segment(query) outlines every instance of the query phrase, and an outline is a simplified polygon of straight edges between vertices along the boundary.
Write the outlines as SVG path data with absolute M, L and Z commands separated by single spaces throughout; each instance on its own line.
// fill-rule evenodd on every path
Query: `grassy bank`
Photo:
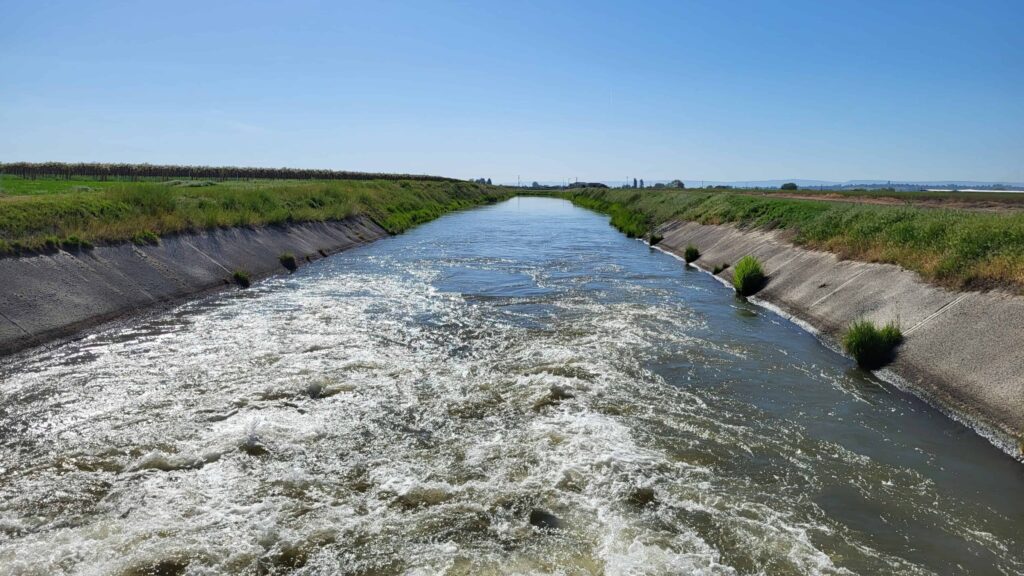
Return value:
M 845 258 L 897 264 L 920 273 L 927 281 L 958 289 L 1006 288 L 1024 293 L 1024 214 L 1017 211 L 1002 213 L 936 208 L 890 206 L 782 198 L 774 195 L 758 196 L 744 193 L 670 190 L 587 189 L 563 193 L 565 197 L 580 205 L 612 215 L 612 223 L 629 235 L 640 236 L 659 224 L 675 219 L 711 224 L 731 223 L 742 227 L 787 230 L 795 244 L 834 252 Z
M 6 176 L 3 181 L 4 193 L 0 198 L 0 252 L 11 254 L 27 251 L 51 249 L 71 237 L 93 244 L 133 241 L 143 243 L 152 242 L 157 235 L 216 228 L 344 219 L 356 215 L 367 215 L 390 232 L 397 233 L 450 211 L 504 199 L 510 195 L 501 188 L 461 182 L 383 180 L 357 181 L 344 180 L 324 181 L 267 180 L 214 182 L 186 181 L 131 183 L 94 182 L 85 180 L 23 180 Z

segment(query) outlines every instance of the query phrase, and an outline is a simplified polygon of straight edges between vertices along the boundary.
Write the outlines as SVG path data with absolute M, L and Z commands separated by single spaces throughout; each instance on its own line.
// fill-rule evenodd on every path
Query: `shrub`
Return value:
M 241 270 L 234 270 L 232 277 L 235 282 L 239 287 L 244 289 L 250 287 L 251 283 L 251 278 L 249 273 L 245 271 Z
M 46 236 L 44 240 L 44 249 L 49 252 L 57 251 L 61 243 L 59 238 L 55 236 Z
M 700 253 L 697 247 L 691 244 L 687 245 L 684 251 L 684 259 L 687 264 L 691 263 L 695 261 L 700 257 Z
M 715 275 L 717 275 L 728 268 L 729 268 L 730 264 L 726 263 L 721 263 L 723 264 L 718 265 L 713 268 L 712 273 Z
M 663 236 L 656 234 L 652 232 L 649 237 L 649 245 L 653 246 L 659 243 L 663 240 Z
M 139 232 L 134 235 L 132 241 L 137 245 L 158 245 L 160 241 L 159 235 L 149 230 L 144 230 L 146 231 Z
M 789 183 L 784 183 L 781 187 L 782 190 L 798 190 L 798 185 L 792 182 L 787 182 Z
M 737 292 L 743 296 L 749 296 L 754 294 L 762 288 L 765 282 L 766 278 L 760 263 L 755 257 L 748 255 L 739 260 L 735 267 L 733 277 L 733 284 Z
M 294 272 L 298 266 L 297 261 L 294 255 L 286 252 L 279 256 L 279 260 L 282 265 L 291 272 Z
M 861 320 L 853 323 L 843 337 L 843 346 L 847 353 L 854 357 L 860 367 L 871 370 L 879 368 L 890 362 L 894 355 L 895 348 L 902 342 L 903 337 L 897 323 L 891 322 L 879 329 L 869 320 Z

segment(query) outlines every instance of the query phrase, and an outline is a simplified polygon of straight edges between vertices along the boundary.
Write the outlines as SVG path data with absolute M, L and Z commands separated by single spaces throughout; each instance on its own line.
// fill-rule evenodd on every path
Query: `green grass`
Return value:
M 251 285 L 251 278 L 250 274 L 246 271 L 242 270 L 234 270 L 232 276 L 232 278 L 239 287 L 243 289 L 249 288 Z
M 16 196 L 57 194 L 72 192 L 86 192 L 106 189 L 118 186 L 123 183 L 111 181 L 103 182 L 91 179 L 74 179 L 70 180 L 46 178 L 32 179 L 24 179 L 9 175 L 1 175 L 0 180 L 0 202 L 6 197 Z
M 77 252 L 83 250 L 88 250 L 93 248 L 93 245 L 88 241 L 82 239 L 73 235 L 61 240 L 61 248 L 70 252 Z
M 1024 193 L 994 191 L 972 192 L 898 192 L 892 189 L 817 190 L 806 188 L 802 188 L 794 192 L 801 195 L 814 196 L 826 196 L 850 198 L 891 199 L 903 203 L 908 203 L 924 201 L 947 202 L 953 201 L 960 202 L 992 202 L 1004 204 L 1019 205 L 1024 204 Z M 794 194 L 793 190 L 767 189 L 736 189 L 731 192 L 750 194 Z
M 890 362 L 894 355 L 895 349 L 904 339 L 898 326 L 894 323 L 887 324 L 881 328 L 876 327 L 871 321 L 861 320 L 852 324 L 844 336 L 843 341 L 843 347 L 857 362 L 863 368 L 871 370 L 879 368 Z
M 627 204 L 634 202 L 641 193 L 635 192 L 622 200 L 625 201 L 607 201 L 598 196 L 593 196 L 582 193 L 570 193 L 566 195 L 573 203 L 586 208 L 609 215 L 611 219 L 610 224 L 631 238 L 637 238 L 645 236 L 651 228 L 649 218 L 641 212 L 628 208 Z
M 298 222 L 339 220 L 358 215 L 368 216 L 391 233 L 398 233 L 451 211 L 505 199 L 512 194 L 503 188 L 460 182 L 382 180 L 347 180 L 313 181 L 304 180 L 226 181 L 211 185 L 147 182 L 102 182 L 67 180 L 18 180 L 5 175 L 3 185 L 7 191 L 14 181 L 23 193 L 29 188 L 35 192 L 0 197 L 0 253 L 15 253 L 57 249 L 66 239 L 77 238 L 82 246 L 103 243 L 133 242 L 150 245 L 161 236 L 180 232 L 232 227 L 283 224 Z
M 1024 211 L 986 212 L 900 206 L 872 205 L 785 198 L 772 194 L 754 195 L 730 191 L 586 189 L 561 194 L 579 205 L 613 214 L 612 223 L 627 233 L 677 219 L 708 224 L 734 224 L 744 228 L 781 229 L 796 245 L 831 251 L 843 258 L 897 264 L 919 273 L 929 282 L 957 289 L 984 289 L 998 287 L 1024 293 Z
M 695 261 L 700 258 L 700 253 L 697 247 L 691 244 L 687 245 L 684 251 L 684 259 L 687 264 L 691 263 Z
M 279 258 L 280 263 L 288 270 L 293 273 L 298 267 L 298 264 L 296 258 L 293 254 L 287 252 L 280 255 Z
M 148 245 L 159 245 L 160 241 L 160 237 L 154 232 L 150 230 L 144 230 L 136 233 L 132 238 L 133 243 L 141 246 Z
M 763 269 L 759 261 L 753 256 L 747 255 L 740 259 L 735 265 L 733 275 L 733 285 L 737 293 L 743 296 L 749 296 L 754 294 L 760 290 L 765 283 L 766 279 Z

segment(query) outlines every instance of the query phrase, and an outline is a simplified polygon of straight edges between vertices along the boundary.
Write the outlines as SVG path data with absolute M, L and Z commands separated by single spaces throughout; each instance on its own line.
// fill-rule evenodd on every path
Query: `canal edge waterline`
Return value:
M 893 364 L 872 373 L 890 385 L 916 396 L 951 419 L 966 426 L 1014 459 L 1024 462 L 1024 381 L 1011 378 L 1015 366 L 1024 365 L 1024 354 L 1011 344 L 1024 336 L 1024 323 L 1013 322 L 1024 317 L 1024 298 L 1002 293 L 953 292 L 924 283 L 916 274 L 894 265 L 841 260 L 833 254 L 796 247 L 772 232 L 740 229 L 729 225 L 706 225 L 672 220 L 656 229 L 663 239 L 653 247 L 685 263 L 682 254 L 688 244 L 696 245 L 701 252 L 700 260 L 691 264 L 732 290 L 728 268 L 716 274 L 706 266 L 720 262 L 732 264 L 740 255 L 753 254 L 764 262 L 769 279 L 765 289 L 747 300 L 779 315 L 813 335 L 827 347 L 847 357 L 839 345 L 843 331 L 851 323 L 864 317 L 884 323 L 891 320 L 902 321 L 901 309 L 921 318 L 908 324 L 912 327 Z M 818 268 L 812 273 L 802 275 L 792 268 L 804 261 Z M 836 299 L 822 312 L 812 308 L 830 298 Z M 964 326 L 983 338 L 971 339 L 966 331 L 949 329 Z M 960 363 L 962 356 L 975 354 L 974 365 Z M 837 295 L 842 290 L 859 289 L 855 296 Z M 840 279 L 839 286 L 821 279 L 826 276 Z M 921 306 L 920 301 L 936 300 L 932 308 Z M 809 287 L 829 290 L 824 297 Z M 962 302 L 973 299 L 971 307 L 959 308 Z M 978 322 L 979 308 L 986 311 Z M 879 300 L 881 305 L 871 306 L 872 300 Z

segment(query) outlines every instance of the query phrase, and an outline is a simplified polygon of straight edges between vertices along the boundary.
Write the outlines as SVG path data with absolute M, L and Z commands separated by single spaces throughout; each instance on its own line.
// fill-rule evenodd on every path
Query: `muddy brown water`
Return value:
M 28 351 L 0 362 L 0 573 L 6 574 L 1019 574 L 1024 572 L 1024 468 L 957 423 L 864 372 L 786 320 L 737 298 L 716 280 L 611 229 L 605 217 L 554 199 L 523 198 L 452 215 L 409 232 L 302 267 L 297 273 L 191 303 L 46 349 Z

